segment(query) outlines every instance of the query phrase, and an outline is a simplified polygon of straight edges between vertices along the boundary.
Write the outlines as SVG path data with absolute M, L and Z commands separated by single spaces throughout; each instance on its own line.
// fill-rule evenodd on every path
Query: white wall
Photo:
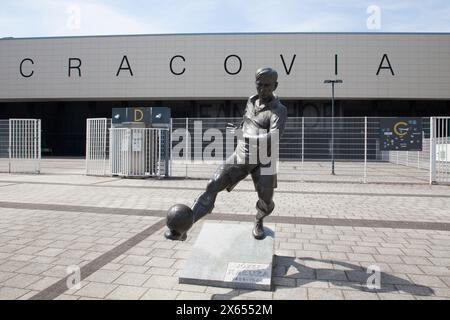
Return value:
M 281 98 L 329 98 L 331 90 L 329 85 L 324 85 L 322 80 L 335 77 L 334 54 L 339 54 L 337 77 L 345 81 L 337 88 L 336 96 L 343 98 L 379 98 L 450 99 L 450 34 L 216 34 L 206 35 L 166 35 L 54 38 L 0 40 L 0 100 L 27 99 L 138 99 L 202 98 L 219 99 L 245 98 L 254 93 L 254 73 L 257 68 L 269 65 L 279 71 L 279 88 L 278 93 Z M 242 60 L 242 71 L 236 75 L 228 75 L 224 69 L 224 61 L 227 55 L 238 54 Z M 72 77 L 68 77 L 68 58 L 80 58 L 82 77 L 78 77 L 78 70 L 72 70 Z M 376 75 L 383 54 L 388 54 L 395 76 L 388 70 L 382 70 Z M 116 78 L 116 73 L 124 55 L 128 57 L 134 76 L 125 70 Z M 183 75 L 177 76 L 170 73 L 169 60 L 176 55 L 183 55 L 187 61 L 175 60 L 174 71 L 186 70 Z M 32 77 L 24 78 L 19 73 L 20 62 L 27 57 L 33 59 L 35 65 L 25 62 L 22 69 L 25 74 L 35 71 Z M 296 57 L 290 75 L 286 74 L 279 54 L 283 54 L 288 68 L 294 53 Z M 229 70 L 237 70 L 236 60 L 230 59 Z

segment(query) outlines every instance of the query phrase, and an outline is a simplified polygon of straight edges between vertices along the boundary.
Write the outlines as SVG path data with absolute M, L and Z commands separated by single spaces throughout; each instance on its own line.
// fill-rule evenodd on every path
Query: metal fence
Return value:
M 432 158 L 430 165 L 430 182 L 433 183 L 450 184 L 450 117 L 431 117 L 431 126 L 432 138 L 430 144 L 431 151 L 430 154 Z
M 287 121 L 285 131 L 279 143 L 279 164 L 278 177 L 280 181 L 382 183 L 450 183 L 450 134 L 449 117 L 422 118 L 422 151 L 380 151 L 380 124 L 384 118 L 372 117 L 334 118 L 334 154 L 335 170 L 333 175 L 331 168 L 332 154 L 331 150 L 332 118 L 290 117 Z M 114 168 L 109 173 L 106 169 L 106 175 L 115 174 L 133 176 L 137 171 L 140 175 L 143 170 L 151 175 L 158 171 L 155 166 L 146 164 L 148 170 L 137 167 L 132 161 L 139 159 L 139 163 L 159 163 L 160 170 L 168 170 L 171 176 L 191 178 L 210 178 L 217 168 L 230 153 L 230 147 L 225 138 L 216 141 L 217 136 L 211 135 L 211 130 L 226 138 L 226 128 L 229 123 L 239 126 L 243 118 L 176 118 L 171 121 L 170 140 L 170 163 L 163 166 L 162 162 L 149 155 L 144 160 L 141 155 L 130 155 L 117 162 L 108 163 L 107 167 Z M 114 139 L 123 142 L 113 147 L 116 152 L 124 152 L 125 145 L 128 151 L 138 146 L 133 140 L 131 132 L 127 135 L 117 130 L 117 134 L 123 134 L 124 138 Z M 213 142 L 215 146 L 213 159 L 206 156 Z M 105 164 L 109 161 L 109 149 L 106 145 Z M 235 148 L 237 141 L 233 141 L 231 151 Z M 111 125 L 109 118 L 106 126 Z
M 110 134 L 111 148 L 110 161 L 111 175 L 131 177 L 160 176 L 164 176 L 169 174 L 169 157 L 165 158 L 165 153 L 169 152 L 167 143 L 169 142 L 169 129 L 157 128 L 110 128 Z
M 0 172 L 9 172 L 9 120 L 0 120 Z
M 292 181 L 318 181 L 380 183 L 430 183 L 430 155 L 429 151 L 430 129 L 430 118 L 423 118 L 423 151 L 411 152 L 381 151 L 379 146 L 380 132 L 380 118 L 372 117 L 334 118 L 334 148 L 335 174 L 331 175 L 331 152 L 332 118 L 327 118 L 292 117 L 287 119 L 286 128 L 279 145 L 279 157 L 280 161 L 278 174 L 279 180 Z M 196 178 L 210 178 L 220 161 L 204 161 L 194 158 L 194 154 L 201 154 L 211 142 L 206 139 L 200 144 L 194 142 L 194 131 L 204 134 L 209 129 L 217 129 L 224 134 L 227 123 L 238 125 L 243 118 L 186 118 L 172 120 L 172 133 L 177 129 L 184 129 L 190 133 L 183 137 L 175 135 L 172 140 L 172 148 L 181 143 L 185 145 L 185 156 L 182 161 L 178 155 L 172 159 L 172 175 Z M 226 156 L 226 147 L 224 142 L 222 152 Z
M 86 175 L 98 175 L 102 176 L 110 174 L 109 161 L 109 129 L 111 126 L 111 119 L 103 118 L 93 118 L 87 119 L 86 134 Z
M 8 120 L 0 120 L 0 172 L 19 173 L 40 173 L 41 148 L 41 121 L 37 119 L 10 119 Z

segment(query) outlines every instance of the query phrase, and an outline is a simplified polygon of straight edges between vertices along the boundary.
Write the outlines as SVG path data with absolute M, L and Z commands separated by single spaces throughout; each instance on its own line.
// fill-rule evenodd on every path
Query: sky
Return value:
M 171 0 L 135 0 L 131 1 L 103 0 L 1 0 L 0 23 L 0 37 L 43 37 L 89 35 L 156 34 L 187 33 L 271 32 L 450 32 L 450 0 L 398 0 L 394 1 L 338 0 Z

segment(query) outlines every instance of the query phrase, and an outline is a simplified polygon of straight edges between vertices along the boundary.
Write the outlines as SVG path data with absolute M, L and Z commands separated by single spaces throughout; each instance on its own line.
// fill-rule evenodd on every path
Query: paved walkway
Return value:
M 275 225 L 274 292 L 252 291 L 178 284 L 178 275 L 190 253 L 203 223 L 196 224 L 185 242 L 172 242 L 163 238 L 165 210 L 176 202 L 190 204 L 205 186 L 207 180 L 189 180 L 121 179 L 109 177 L 88 177 L 81 174 L 83 168 L 55 162 L 41 175 L 18 175 L 0 174 L 0 299 L 450 299 L 450 187 L 413 184 L 382 184 L 281 182 L 275 196 L 276 208 L 269 221 Z M 248 223 L 253 220 L 256 197 L 251 181 L 243 181 L 233 192 L 219 194 L 214 213 L 207 218 L 224 223 Z M 381 269 L 381 289 L 369 289 L 366 284 L 370 265 Z M 81 287 L 68 289 L 79 272 L 81 280 Z

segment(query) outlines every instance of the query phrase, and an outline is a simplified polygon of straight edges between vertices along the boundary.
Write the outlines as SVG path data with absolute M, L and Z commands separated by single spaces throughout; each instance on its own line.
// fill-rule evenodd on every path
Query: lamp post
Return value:
M 331 83 L 332 85 L 332 104 L 331 121 L 332 125 L 331 144 L 331 153 L 332 167 L 331 174 L 334 175 L 335 175 L 335 171 L 334 150 L 334 89 L 335 83 L 343 83 L 343 81 L 341 80 L 336 80 L 338 79 L 334 80 L 324 80 L 324 83 L 327 84 Z

